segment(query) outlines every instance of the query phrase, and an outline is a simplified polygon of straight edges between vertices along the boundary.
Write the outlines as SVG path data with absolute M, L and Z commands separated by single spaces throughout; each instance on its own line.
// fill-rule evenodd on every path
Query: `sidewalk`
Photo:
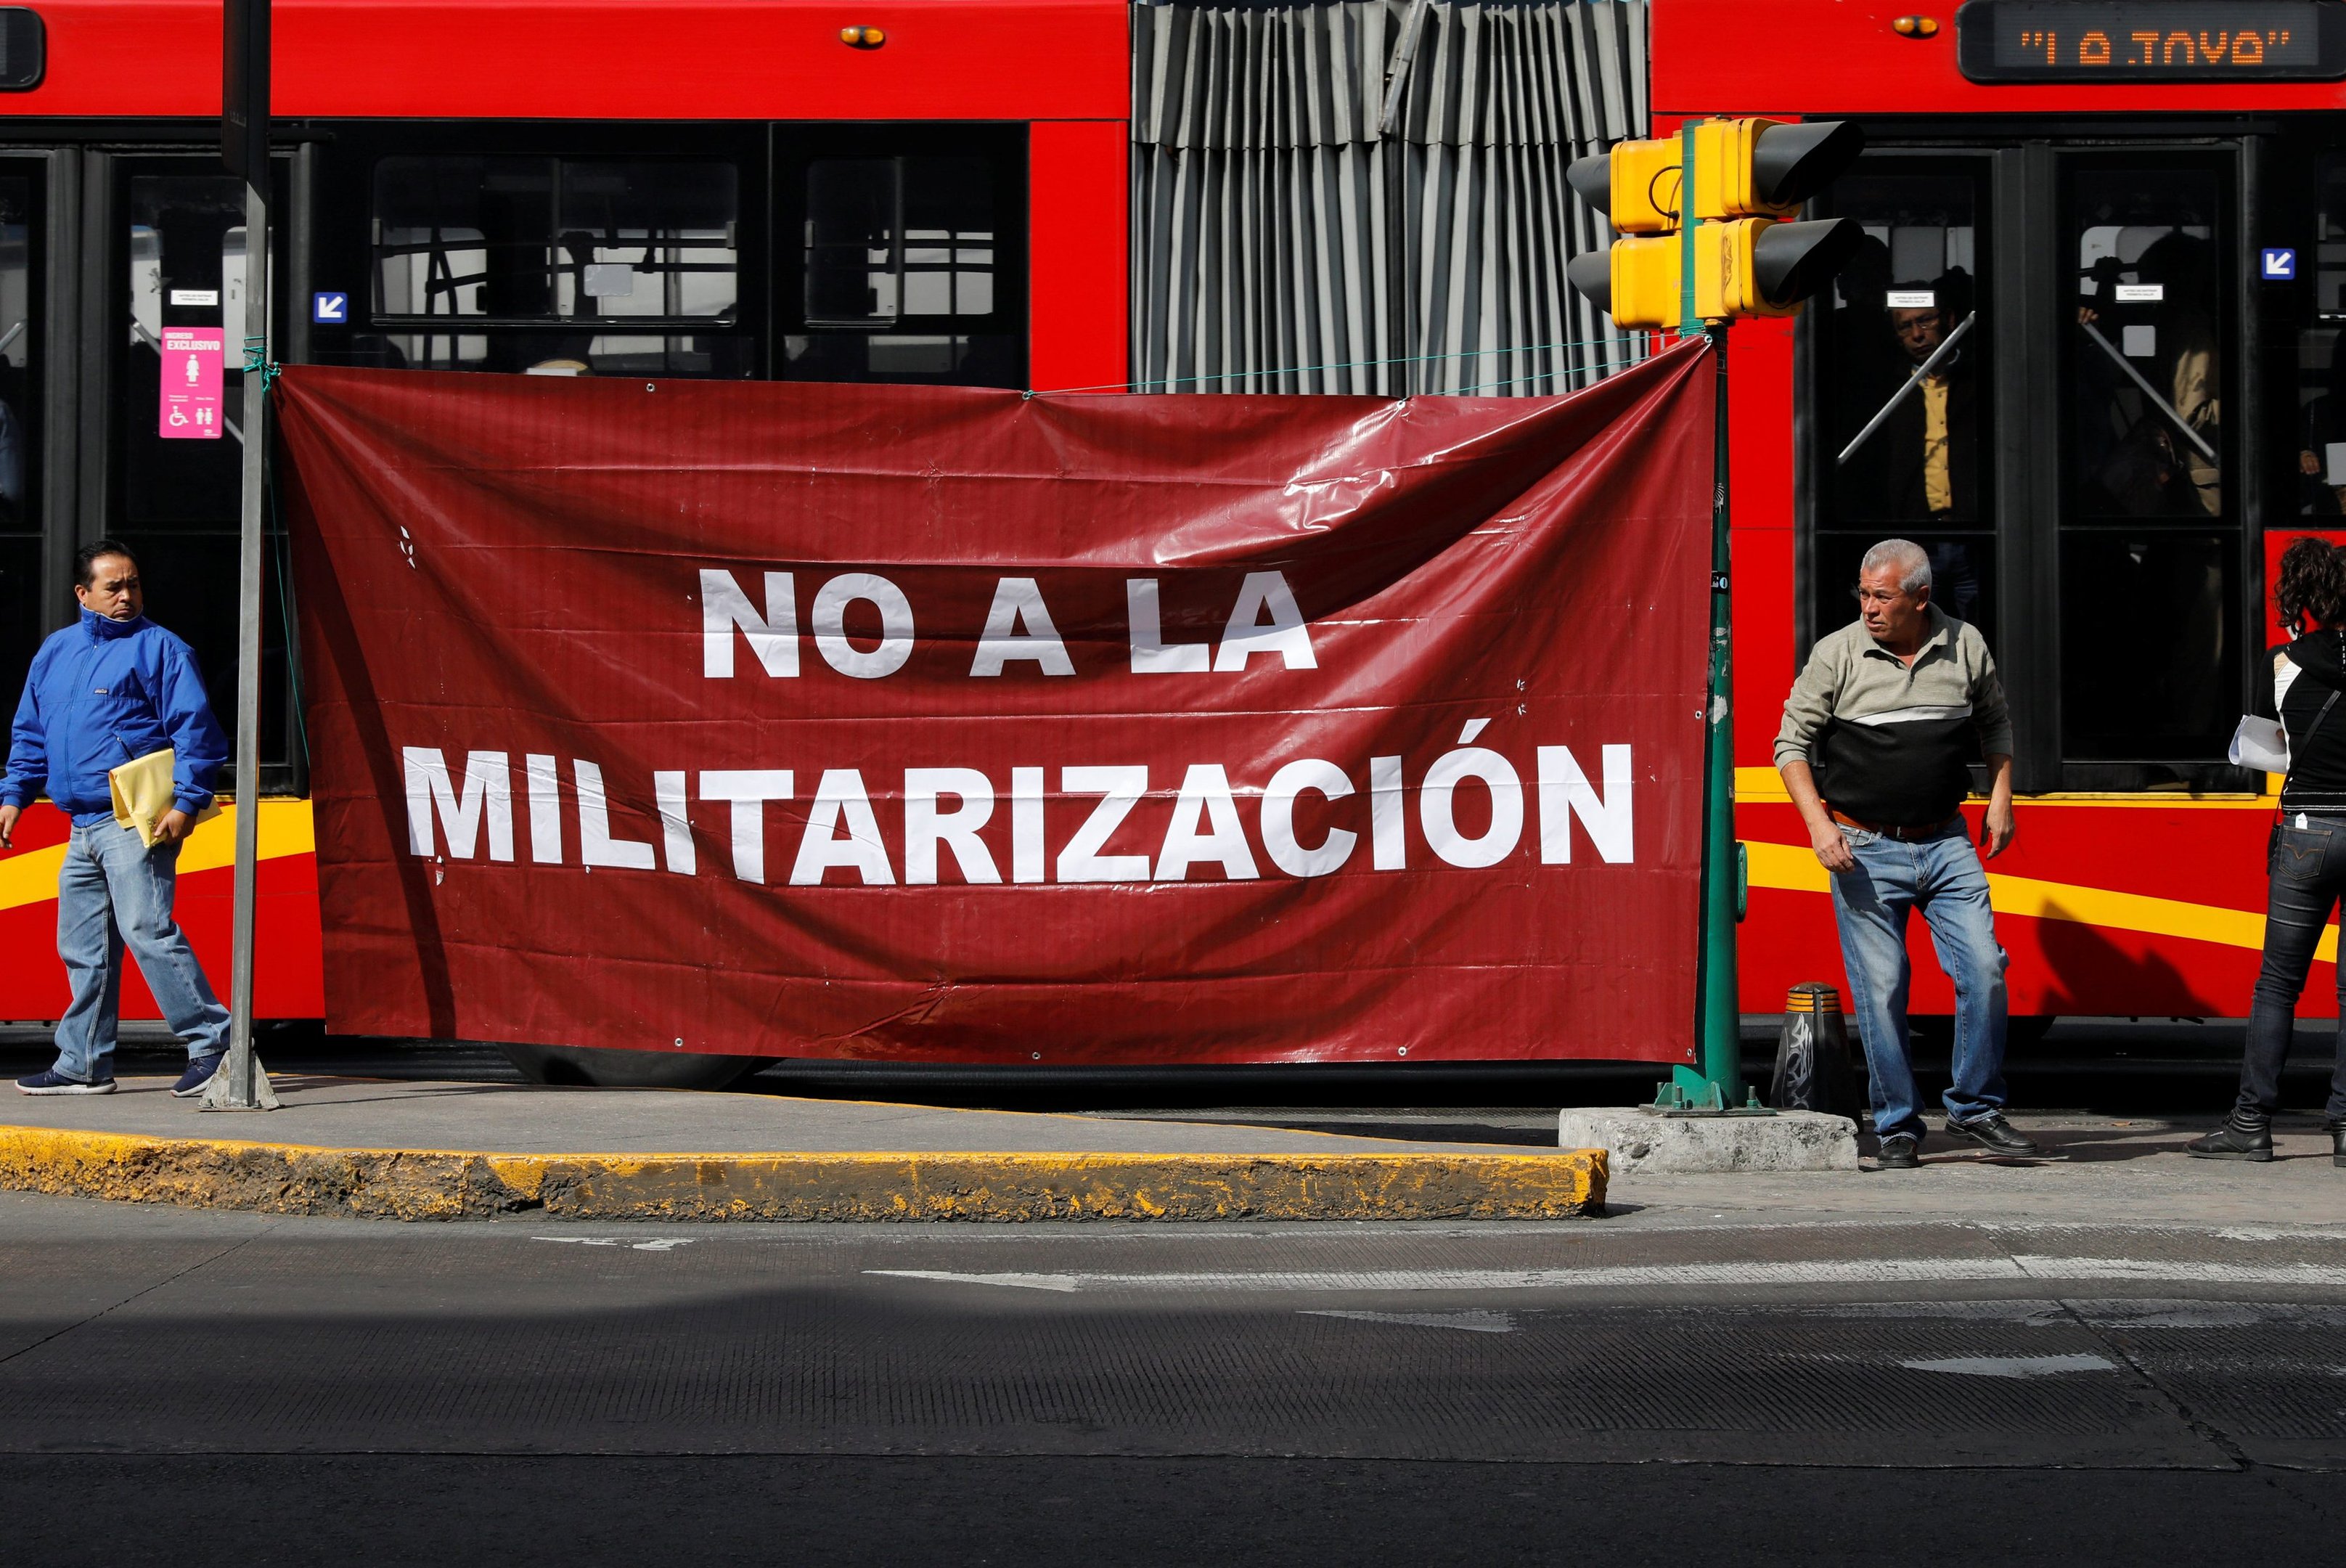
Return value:
M 1037 1114 L 768 1095 L 582 1089 L 286 1074 L 273 1079 L 285 1108 L 270 1114 L 209 1114 L 168 1095 L 166 1076 L 125 1076 L 115 1096 L 0 1099 L 0 1188 L 275 1212 L 431 1218 L 531 1212 L 592 1219 L 871 1220 L 1560 1218 L 1608 1214 L 1634 1224 L 2035 1223 L 2317 1227 L 2346 1236 L 2346 1182 L 2314 1117 L 2285 1116 L 2276 1128 L 2280 1159 L 2264 1166 L 2190 1160 L 2181 1147 L 2208 1118 L 2022 1115 L 2014 1120 L 2065 1159 L 2046 1164 L 1999 1163 L 1931 1139 L 1920 1171 L 1611 1177 L 1595 1152 L 1402 1136 L 1412 1113 L 1279 1109 Z M 1462 1113 L 1500 1135 L 1500 1121 L 1554 1124 L 1553 1113 Z M 1300 1130 L 1359 1120 L 1382 1136 Z
M 1560 1218 L 1602 1211 L 1605 1166 L 1600 1153 L 1346 1136 L 1270 1127 L 957 1109 L 755 1095 L 564 1088 L 285 1075 L 272 1079 L 285 1108 L 270 1114 L 204 1113 L 168 1095 L 168 1079 L 125 1077 L 110 1097 L 26 1097 L 0 1102 L 0 1188 L 280 1212 L 429 1218 L 530 1211 L 593 1219 L 876 1219 Z
M 2191 1159 L 2183 1145 L 2217 1124 L 2218 1117 L 2105 1116 L 2014 1114 L 2012 1122 L 2062 1159 L 2040 1163 L 2004 1162 L 1957 1146 L 1935 1131 L 1923 1144 L 1922 1168 L 1904 1172 L 1752 1174 L 1615 1177 L 1608 1186 L 1610 1213 L 1642 1213 L 1650 1223 L 1709 1223 L 1734 1217 L 1758 1221 L 1856 1222 L 1951 1221 L 2004 1226 L 2152 1225 L 2240 1229 L 2317 1227 L 2346 1239 L 2346 1170 L 2332 1166 L 2331 1141 L 2317 1115 L 2285 1115 L 2275 1122 L 2276 1160 L 2262 1164 Z

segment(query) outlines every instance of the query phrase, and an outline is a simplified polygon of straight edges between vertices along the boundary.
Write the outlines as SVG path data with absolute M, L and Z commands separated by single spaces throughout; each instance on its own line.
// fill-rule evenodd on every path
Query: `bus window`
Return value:
M 2224 479 L 2227 265 L 2221 240 L 2226 180 L 2216 168 L 2171 161 L 2131 167 L 2079 159 L 2063 184 L 2064 236 L 2072 296 L 2065 306 L 2066 359 L 2059 555 L 2063 753 L 2069 761 L 2178 765 L 2219 761 L 2240 705 L 2239 531 Z
M 720 159 L 608 159 L 502 156 L 383 158 L 375 168 L 373 324 L 385 330 L 393 361 L 414 368 L 636 375 L 746 376 L 754 372 L 754 342 L 740 327 L 739 180 L 735 165 Z
M 816 160 L 808 167 L 804 285 L 804 315 L 811 327 L 892 327 L 901 316 L 901 252 L 896 242 L 902 200 L 902 160 L 891 158 L 833 158 Z
M 0 701 L 13 704 L 41 637 L 56 624 L 62 606 L 42 591 L 42 520 L 36 502 L 36 433 L 38 428 L 35 350 L 40 339 L 35 289 L 36 271 L 35 181 L 23 176 L 0 174 Z
M 2295 463 L 2296 511 L 2302 516 L 2329 518 L 2346 515 L 2346 157 L 2332 153 L 2320 160 L 2315 271 L 2316 325 L 2298 336 Z
M 1988 309 L 1981 271 L 1986 169 L 1975 160 L 1870 157 L 1836 184 L 1832 213 L 1855 219 L 1865 229 L 1865 243 L 1818 309 L 1820 475 L 1813 569 L 1815 630 L 1821 634 L 1853 617 L 1851 593 L 1862 552 L 1885 536 L 1912 537 L 1932 554 L 1936 603 L 1994 636 L 1995 519 L 1993 503 Z
M 786 379 L 1016 386 L 1023 379 L 1024 318 L 1015 237 L 1023 229 L 1023 148 L 998 127 L 949 133 L 825 129 L 790 133 L 783 139 L 775 179 L 783 208 L 777 231 L 795 238 L 780 260 L 796 277 L 785 277 L 779 371 Z

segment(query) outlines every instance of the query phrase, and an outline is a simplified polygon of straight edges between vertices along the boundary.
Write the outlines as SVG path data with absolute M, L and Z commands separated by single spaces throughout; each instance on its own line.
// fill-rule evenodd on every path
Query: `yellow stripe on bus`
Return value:
M 0 910 L 55 901 L 66 847 L 63 843 L 0 860 Z M 291 799 L 261 801 L 259 827 L 259 857 L 265 860 L 314 852 L 313 821 L 309 801 Z M 225 804 L 219 815 L 198 826 L 182 848 L 178 868 L 180 874 L 230 866 L 233 862 L 235 807 Z
M 2254 911 L 1992 872 L 1988 876 L 1993 907 L 2000 913 L 2261 950 L 2266 919 Z M 1830 891 L 1829 877 L 1808 847 L 1749 840 L 1749 881 L 1753 887 L 1823 894 Z M 0 910 L 54 901 L 66 847 L 60 844 L 0 860 Z M 301 800 L 263 800 L 258 850 L 261 860 L 315 852 L 313 823 L 309 803 Z M 230 804 L 217 817 L 199 826 L 182 850 L 178 870 L 189 872 L 229 867 L 233 861 L 235 808 Z M 2337 962 L 2338 929 L 2326 930 L 2315 956 L 2324 962 Z
M 2038 806 L 2270 810 L 2276 809 L 2282 775 L 2268 774 L 2266 794 L 2222 793 L 2192 796 L 2149 791 L 2122 792 L 2064 791 L 2021 796 L 2019 804 L 2031 809 Z M 1738 767 L 1734 771 L 1735 798 L 1739 802 L 1756 804 L 1789 804 L 1790 797 L 1780 774 L 1771 767 Z M 1974 804 L 1984 798 L 1973 796 Z
M 1988 876 L 1993 908 L 1999 913 L 2198 941 L 2250 950 L 2262 949 L 2266 917 L 2258 912 L 1992 872 Z M 1830 892 L 1829 875 L 1808 847 L 1756 841 L 1746 842 L 1751 886 L 1794 891 Z M 2326 930 L 2315 954 L 2320 961 L 2336 962 L 2339 930 L 2333 925 Z

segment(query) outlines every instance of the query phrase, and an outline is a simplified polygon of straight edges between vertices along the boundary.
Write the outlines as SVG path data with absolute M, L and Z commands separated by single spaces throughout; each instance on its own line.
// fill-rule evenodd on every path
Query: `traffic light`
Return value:
M 1701 321 L 1790 313 L 1835 275 L 1863 239 L 1854 220 L 1786 221 L 1853 161 L 1862 148 L 1862 132 L 1853 121 L 1791 123 L 1748 118 L 1691 122 L 1678 137 L 1623 141 L 1603 155 L 1576 160 L 1567 169 L 1567 182 L 1623 235 L 1606 254 L 1586 253 L 1566 264 L 1569 283 L 1606 311 L 1620 328 L 1678 327 L 1688 310 Z M 1688 166 L 1692 168 L 1691 202 L 1686 200 Z

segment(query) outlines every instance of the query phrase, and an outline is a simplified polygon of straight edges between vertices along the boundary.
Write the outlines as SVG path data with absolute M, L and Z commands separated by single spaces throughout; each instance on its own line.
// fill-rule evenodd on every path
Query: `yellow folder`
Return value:
M 168 748 L 114 768 L 108 774 L 114 817 L 121 826 L 138 830 L 145 846 L 151 848 L 156 840 L 156 824 L 175 807 L 174 778 L 175 749 Z M 193 819 L 199 823 L 219 814 L 219 808 L 216 799 Z

